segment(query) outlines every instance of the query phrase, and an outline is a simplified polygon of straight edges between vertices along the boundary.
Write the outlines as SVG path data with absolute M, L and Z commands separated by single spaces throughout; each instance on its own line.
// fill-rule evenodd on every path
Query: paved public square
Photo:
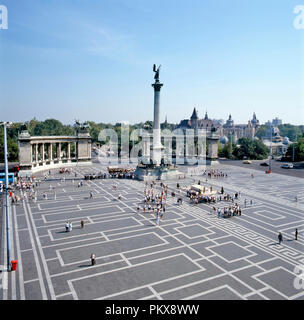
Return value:
M 295 287 L 296 274 L 295 267 L 304 265 L 304 190 L 303 179 L 284 175 L 272 174 L 222 164 L 213 167 L 227 173 L 228 177 L 214 178 L 206 180 L 206 176 L 189 176 L 179 181 L 167 181 L 169 188 L 165 217 L 157 227 L 154 213 L 137 213 L 138 203 L 142 205 L 145 183 L 129 179 L 109 179 L 83 180 L 83 174 L 97 172 L 106 172 L 106 166 L 95 162 L 91 167 L 75 167 L 72 174 L 59 174 L 59 170 L 52 169 L 51 177 L 44 181 L 44 172 L 34 175 L 42 177 L 37 201 L 24 201 L 12 207 L 11 223 L 12 222 L 11 257 L 18 260 L 18 270 L 5 274 L 8 279 L 7 289 L 1 290 L 1 298 L 10 300 L 53 299 L 63 300 L 68 299 L 169 299 L 203 300 L 212 299 L 252 300 L 269 299 L 304 299 L 304 288 Z M 170 194 L 178 182 L 182 187 L 198 181 L 220 192 L 222 185 L 226 193 L 241 192 L 239 203 L 242 209 L 242 215 L 219 219 L 208 204 L 191 204 L 183 193 L 184 203 L 179 206 Z M 5 228 L 1 244 L 1 264 L 5 266 L 6 256 Z M 65 232 L 65 223 L 68 219 L 73 225 L 73 232 Z M 96 254 L 97 264 L 91 267 L 90 254 Z M 277 236 L 281 231 L 284 238 L 282 246 L 278 244 Z M 216 207 L 230 206 L 226 201 L 215 203 Z M 299 240 L 294 240 L 295 227 L 299 232 Z M 188 166 L 180 166 L 181 171 L 188 172 Z M 81 218 L 85 221 L 84 229 L 80 227 Z M 81 178 L 83 182 L 82 188 L 77 185 Z M 42 192 L 47 193 L 47 199 L 43 199 Z M 160 189 L 160 182 L 156 182 L 156 189 Z M 55 187 L 56 194 L 51 190 L 50 185 Z M 113 192 L 113 184 L 118 186 Z M 119 192 L 123 197 L 118 200 Z M 93 198 L 88 197 L 93 191 Z M 75 171 L 79 175 L 74 178 Z M 254 179 L 250 176 L 253 171 Z

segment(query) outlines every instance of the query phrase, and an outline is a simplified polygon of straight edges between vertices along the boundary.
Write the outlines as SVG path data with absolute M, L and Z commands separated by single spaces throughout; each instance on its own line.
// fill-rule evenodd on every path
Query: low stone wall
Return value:
M 92 162 L 90 161 L 84 161 L 86 162 L 82 162 L 76 163 L 78 162 L 62 163 L 50 164 L 46 164 L 39 166 L 33 168 L 29 170 L 25 170 L 21 169 L 19 172 L 19 176 L 23 177 L 27 175 L 28 176 L 38 172 L 43 171 L 55 169 L 57 168 L 58 169 L 68 167 L 76 167 L 82 165 L 80 166 L 92 165 Z

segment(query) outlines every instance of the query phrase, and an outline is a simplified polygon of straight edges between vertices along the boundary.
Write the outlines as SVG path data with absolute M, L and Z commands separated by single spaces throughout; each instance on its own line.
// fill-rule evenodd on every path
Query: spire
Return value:
M 205 118 L 203 119 L 208 120 L 208 116 L 207 111 L 206 109 Z
M 194 108 L 191 118 L 191 120 L 198 120 L 198 114 L 196 108 Z

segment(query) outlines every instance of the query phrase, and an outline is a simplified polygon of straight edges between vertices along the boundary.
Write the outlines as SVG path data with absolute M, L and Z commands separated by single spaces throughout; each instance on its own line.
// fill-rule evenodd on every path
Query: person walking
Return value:
M 93 265 L 91 266 L 96 265 L 96 259 L 95 254 L 91 253 L 91 257 L 90 255 L 91 261 L 91 265 Z
M 283 237 L 281 232 L 279 232 L 278 237 L 279 243 L 280 245 L 282 241 L 283 243 Z
M 159 226 L 159 212 L 157 209 L 156 216 L 156 225 Z
M 72 229 L 72 222 L 69 222 L 69 230 L 71 233 Z
M 166 211 L 165 204 L 164 204 L 162 208 L 163 211 L 162 218 L 164 218 L 165 212 Z
M 298 229 L 296 227 L 295 232 L 295 240 L 298 240 Z
M 90 198 L 92 199 L 93 198 L 93 194 L 91 190 L 90 192 Z
M 82 218 L 81 223 L 81 227 L 83 230 L 84 226 L 84 220 Z
M 65 224 L 65 229 L 67 233 L 69 230 L 69 225 L 67 221 Z

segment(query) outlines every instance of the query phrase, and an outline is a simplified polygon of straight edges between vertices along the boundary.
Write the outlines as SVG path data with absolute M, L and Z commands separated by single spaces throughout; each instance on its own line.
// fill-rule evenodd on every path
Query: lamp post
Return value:
M 232 130 L 230 133 L 230 159 L 232 159 Z
M 272 123 L 270 126 L 270 151 L 269 166 L 269 173 L 271 173 L 271 168 L 272 152 Z
M 7 248 L 7 271 L 10 271 L 10 225 L 9 208 L 9 204 L 8 183 L 8 161 L 7 157 L 8 153 L 7 148 L 7 132 L 6 134 L 7 128 L 12 123 L 10 122 L 2 122 L 1 124 L 3 125 L 4 129 L 4 153 L 5 173 L 5 195 L 6 201 L 5 205 L 6 211 L 6 228 Z
M 292 162 L 296 161 L 295 160 L 295 145 L 297 142 L 297 134 L 296 137 L 295 141 L 292 145 Z

